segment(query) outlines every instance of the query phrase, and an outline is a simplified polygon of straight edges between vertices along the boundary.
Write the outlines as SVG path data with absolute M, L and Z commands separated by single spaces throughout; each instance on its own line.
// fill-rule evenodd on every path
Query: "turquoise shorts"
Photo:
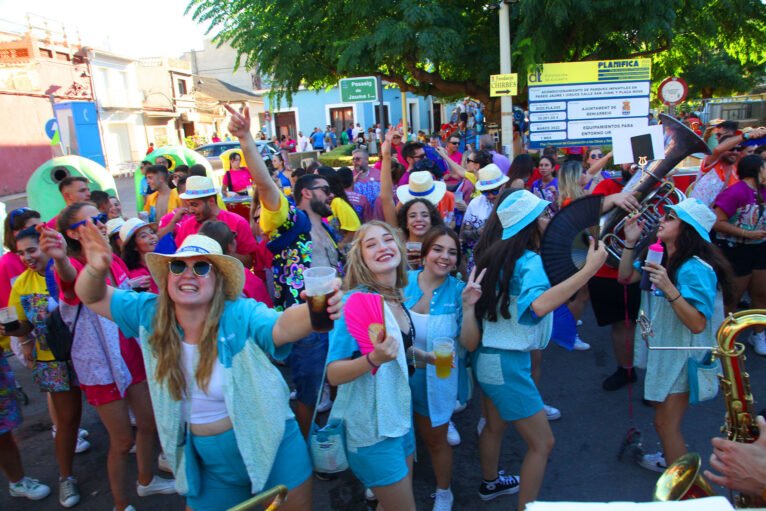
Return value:
M 409 381 L 412 394 L 412 405 L 413 411 L 419 415 L 426 417 L 430 417 L 427 393 L 426 370 L 425 368 L 416 368 Z
M 477 380 L 484 394 L 491 399 L 503 420 L 512 421 L 523 419 L 531 416 L 543 409 L 543 401 L 531 375 L 531 357 L 529 352 L 495 349 L 482 346 L 474 352 L 474 366 Z
M 366 488 L 371 488 L 387 486 L 395 483 L 403 479 L 408 475 L 409 469 L 407 462 L 407 457 L 413 454 L 415 449 L 415 439 L 412 427 L 407 434 L 396 438 L 388 438 L 371 446 L 359 448 L 355 453 L 348 449 L 348 461 L 351 469 L 356 477 L 363 483 Z
M 223 511 L 253 497 L 252 487 L 243 458 L 237 446 L 233 429 L 217 435 L 211 436 L 190 436 L 199 461 L 200 467 L 200 487 L 197 497 L 187 497 L 187 505 L 195 511 Z M 286 423 L 285 431 L 273 466 L 263 489 L 269 489 L 281 483 L 291 490 L 301 485 L 312 475 L 312 469 L 308 449 L 295 419 L 288 419 Z

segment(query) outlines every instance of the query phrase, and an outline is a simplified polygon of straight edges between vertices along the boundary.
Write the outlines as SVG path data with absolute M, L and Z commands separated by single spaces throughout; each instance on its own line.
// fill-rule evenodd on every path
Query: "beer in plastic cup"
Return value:
M 308 304 L 311 323 L 313 331 L 323 333 L 329 332 L 334 326 L 334 322 L 327 311 L 328 303 L 329 298 L 334 294 L 333 284 L 336 278 L 337 272 L 335 268 L 329 267 L 313 267 L 303 271 L 305 292 L 306 291 L 308 298 Z
M 435 363 L 436 369 L 436 376 L 439 378 L 448 378 L 451 373 L 453 361 L 454 347 L 454 340 L 447 337 L 441 337 L 433 340 L 433 351 L 436 359 Z
M 420 265 L 421 261 L 422 242 L 407 242 L 405 243 L 407 253 L 406 255 L 409 266 L 413 269 L 417 269 Z
M 13 307 L 7 307 L 5 308 L 0 308 L 0 321 L 7 332 L 12 332 L 18 330 L 20 327 L 20 322 L 19 322 L 16 309 Z

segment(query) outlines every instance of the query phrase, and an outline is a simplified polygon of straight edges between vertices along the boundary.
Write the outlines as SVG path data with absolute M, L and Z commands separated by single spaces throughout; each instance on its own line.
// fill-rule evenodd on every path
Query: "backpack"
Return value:
M 82 307 L 82 302 L 78 306 L 74 322 L 71 331 L 63 319 L 58 304 L 49 314 L 45 320 L 46 330 L 46 339 L 48 346 L 56 361 L 67 361 L 71 360 L 71 348 L 73 343 L 76 327 Z M 58 290 L 53 277 L 53 261 L 52 258 L 46 270 L 46 284 L 50 297 L 55 300 L 58 295 Z

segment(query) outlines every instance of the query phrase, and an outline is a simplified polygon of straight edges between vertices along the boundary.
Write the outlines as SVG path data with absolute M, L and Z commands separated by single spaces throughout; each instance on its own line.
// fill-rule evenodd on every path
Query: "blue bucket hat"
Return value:
M 710 233 L 717 218 L 710 208 L 697 198 L 688 198 L 675 205 L 667 205 L 664 209 L 674 211 L 679 219 L 694 228 L 697 232 L 706 242 L 711 242 Z
M 497 214 L 503 227 L 502 240 L 507 240 L 538 218 L 542 213 L 551 203 L 538 197 L 527 190 L 519 190 L 509 195 L 500 205 L 497 210 Z

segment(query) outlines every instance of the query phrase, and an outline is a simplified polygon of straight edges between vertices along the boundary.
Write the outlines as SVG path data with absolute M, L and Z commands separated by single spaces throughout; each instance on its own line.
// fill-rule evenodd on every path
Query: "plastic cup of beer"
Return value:
M 420 266 L 421 258 L 422 242 L 406 242 L 407 260 L 410 266 L 414 269 Z
M 451 373 L 455 349 L 454 340 L 451 338 L 445 337 L 441 337 L 433 340 L 433 350 L 435 357 L 436 376 L 439 378 L 448 378 Z
M 7 307 L 3 308 L 0 308 L 0 322 L 3 326 L 6 332 L 12 332 L 18 330 L 20 327 L 20 323 L 18 319 L 17 310 L 13 307 Z
M 310 318 L 313 331 L 323 333 L 329 332 L 334 326 L 334 322 L 327 311 L 328 303 L 329 298 L 335 293 L 333 285 L 337 275 L 336 269 L 331 267 L 312 267 L 303 272 L 305 290 L 308 297 L 308 302 Z

